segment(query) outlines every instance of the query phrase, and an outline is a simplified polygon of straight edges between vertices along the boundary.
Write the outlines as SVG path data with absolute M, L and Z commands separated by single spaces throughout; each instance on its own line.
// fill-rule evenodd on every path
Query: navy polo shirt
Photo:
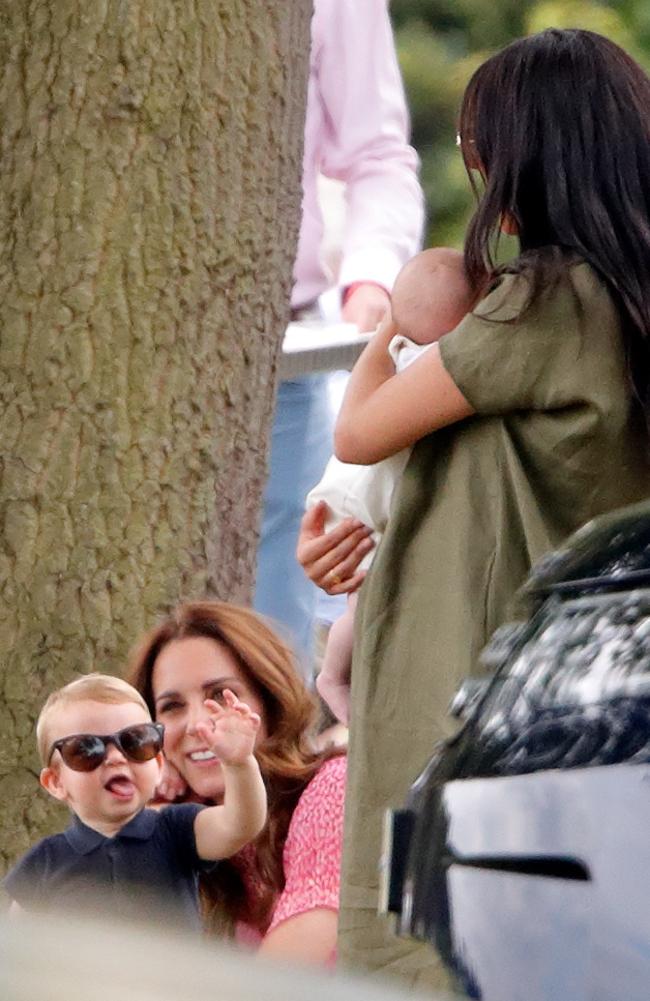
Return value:
M 3 882 L 10 897 L 25 909 L 90 911 L 104 915 L 111 913 L 132 919 L 199 929 L 198 873 L 214 863 L 206 863 L 197 856 L 194 829 L 195 816 L 203 807 L 196 804 L 170 805 L 159 811 L 143 809 L 113 837 L 107 837 L 86 825 L 75 816 L 67 830 L 41 840 L 14 866 Z

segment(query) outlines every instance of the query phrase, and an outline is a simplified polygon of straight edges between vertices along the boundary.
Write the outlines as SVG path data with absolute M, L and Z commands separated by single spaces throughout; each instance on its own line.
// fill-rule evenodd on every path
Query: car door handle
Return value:
M 587 865 L 581 860 L 565 856 L 497 856 L 491 855 L 461 856 L 448 852 L 443 858 L 443 864 L 447 867 L 452 865 L 542 877 L 576 881 L 591 881 L 591 874 Z

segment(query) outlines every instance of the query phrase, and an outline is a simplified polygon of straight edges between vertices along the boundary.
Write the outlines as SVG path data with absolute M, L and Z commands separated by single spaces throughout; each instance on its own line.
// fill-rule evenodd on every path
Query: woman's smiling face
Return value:
M 227 646 L 211 638 L 199 636 L 175 640 L 167 644 L 158 655 L 153 670 L 152 685 L 155 704 L 155 718 L 165 725 L 164 749 L 166 758 L 176 769 L 197 797 L 201 799 L 220 801 L 223 795 L 224 785 L 221 765 L 196 733 L 196 722 L 208 716 L 203 700 L 210 698 L 219 701 L 224 688 L 229 688 L 261 716 L 262 724 L 257 736 L 257 743 L 264 739 L 266 733 L 263 703 L 258 691 L 242 670 L 237 660 Z

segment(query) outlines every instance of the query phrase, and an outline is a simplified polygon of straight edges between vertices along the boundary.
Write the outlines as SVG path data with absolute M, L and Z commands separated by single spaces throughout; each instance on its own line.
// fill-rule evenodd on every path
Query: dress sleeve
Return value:
M 441 338 L 439 344 L 443 364 L 458 388 L 478 414 L 497 415 L 520 410 L 552 410 L 583 403 L 585 394 L 584 365 L 586 361 L 583 339 L 584 317 L 579 297 L 569 277 L 562 279 L 551 292 L 543 293 L 530 308 L 525 308 L 529 294 L 529 280 L 522 275 L 505 274 L 488 296 L 452 331 Z M 611 301 L 601 288 L 605 317 L 611 324 Z
M 321 908 L 338 911 L 339 897 L 346 767 L 346 758 L 342 755 L 326 762 L 308 785 L 299 800 L 290 823 L 283 856 L 286 883 L 276 905 L 269 928 L 269 932 L 282 922 L 297 915 Z

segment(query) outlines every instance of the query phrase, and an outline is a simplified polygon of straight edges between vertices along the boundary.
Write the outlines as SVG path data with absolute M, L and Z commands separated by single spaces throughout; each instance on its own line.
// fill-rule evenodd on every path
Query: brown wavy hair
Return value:
M 209 874 L 201 877 L 201 896 L 207 928 L 220 932 L 233 931 L 236 921 L 243 920 L 263 930 L 268 923 L 275 898 L 285 884 L 282 855 L 290 820 L 301 793 L 324 761 L 337 752 L 317 752 L 312 745 L 312 736 L 315 731 L 316 704 L 300 676 L 293 653 L 261 616 L 246 608 L 224 602 L 204 601 L 180 604 L 162 622 L 146 635 L 132 654 L 127 680 L 142 694 L 153 716 L 155 709 L 152 684 L 154 666 L 161 651 L 169 642 L 192 637 L 208 637 L 226 646 L 262 702 L 267 736 L 256 750 L 268 797 L 268 821 L 256 842 L 255 862 L 262 890 L 260 899 L 251 906 L 238 870 L 231 862 L 223 861 Z

